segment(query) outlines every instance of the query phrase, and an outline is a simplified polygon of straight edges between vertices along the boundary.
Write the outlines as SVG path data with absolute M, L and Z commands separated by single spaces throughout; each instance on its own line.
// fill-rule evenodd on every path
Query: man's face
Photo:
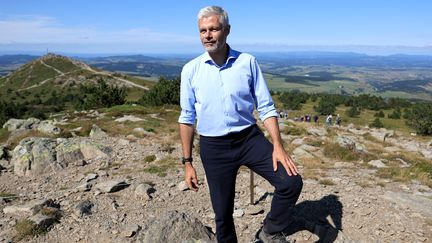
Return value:
M 207 52 L 212 53 L 219 51 L 221 51 L 224 46 L 226 42 L 226 39 L 230 31 L 230 26 L 223 27 L 219 20 L 219 15 L 209 15 L 211 16 L 201 18 L 198 23 L 199 26 L 200 36 L 203 46 Z

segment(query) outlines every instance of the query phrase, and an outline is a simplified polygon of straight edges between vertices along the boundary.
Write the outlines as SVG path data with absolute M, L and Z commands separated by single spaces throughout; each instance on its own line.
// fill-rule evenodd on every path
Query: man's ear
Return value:
M 228 25 L 226 31 L 227 29 L 227 35 L 231 34 L 230 33 L 230 27 L 232 26 Z

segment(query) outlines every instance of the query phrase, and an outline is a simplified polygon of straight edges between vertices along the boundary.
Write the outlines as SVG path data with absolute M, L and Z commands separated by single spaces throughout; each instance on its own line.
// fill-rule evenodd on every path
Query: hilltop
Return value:
M 137 88 L 143 90 L 148 90 L 148 87 L 138 83 L 132 82 L 136 80 L 127 76 L 97 69 L 90 66 L 83 62 L 67 57 L 50 53 L 37 59 L 23 65 L 16 70 L 4 77 L 0 78 L 1 95 L 4 100 L 12 98 L 18 100 L 24 92 L 26 96 L 38 94 L 42 96 L 55 90 L 59 93 L 63 93 L 75 88 L 82 84 L 96 84 L 98 80 L 103 80 L 109 84 L 127 88 Z
M 9 130 L 0 147 L 0 161 L 3 168 L 0 173 L 0 241 L 53 242 L 115 242 L 126 241 L 159 242 L 176 242 L 193 238 L 207 243 L 212 234 L 206 228 L 215 229 L 207 185 L 197 150 L 194 150 L 194 162 L 200 182 L 200 191 L 196 193 L 186 190 L 183 181 L 183 171 L 179 161 L 181 150 L 177 129 L 178 107 L 146 107 L 125 105 L 100 110 L 60 113 L 45 121 L 33 120 L 12 120 L 4 126 Z M 396 131 L 351 125 L 327 127 L 322 123 L 299 122 L 289 119 L 280 119 L 279 124 L 284 142 L 298 164 L 304 180 L 304 188 L 295 210 L 296 218 L 308 221 L 312 226 L 298 229 L 290 238 L 296 242 L 427 242 L 432 239 L 431 205 L 432 197 L 431 137 L 406 136 Z M 253 205 L 250 204 L 249 169 L 241 168 L 238 175 L 234 214 L 239 242 L 254 242 L 254 237 L 270 207 L 272 196 L 271 186 L 256 174 L 254 180 Z M 44 233 L 32 230 L 35 224 L 48 231 Z M 198 147 L 197 135 L 194 144 Z

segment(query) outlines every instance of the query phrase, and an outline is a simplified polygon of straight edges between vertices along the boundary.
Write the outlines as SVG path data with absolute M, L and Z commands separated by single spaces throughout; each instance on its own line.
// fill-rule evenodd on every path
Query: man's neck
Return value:
M 222 66 L 226 61 L 228 57 L 228 46 L 226 43 L 223 48 L 220 50 L 216 52 L 209 53 L 209 54 L 212 59 L 218 66 Z

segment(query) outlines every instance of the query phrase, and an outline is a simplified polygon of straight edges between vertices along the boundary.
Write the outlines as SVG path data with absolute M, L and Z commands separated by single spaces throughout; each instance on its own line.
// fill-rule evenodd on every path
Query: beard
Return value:
M 222 49 L 223 48 L 225 43 L 224 43 L 220 41 L 217 41 L 211 45 L 207 46 L 203 43 L 203 46 L 206 51 L 210 53 L 213 53 L 218 51 Z

